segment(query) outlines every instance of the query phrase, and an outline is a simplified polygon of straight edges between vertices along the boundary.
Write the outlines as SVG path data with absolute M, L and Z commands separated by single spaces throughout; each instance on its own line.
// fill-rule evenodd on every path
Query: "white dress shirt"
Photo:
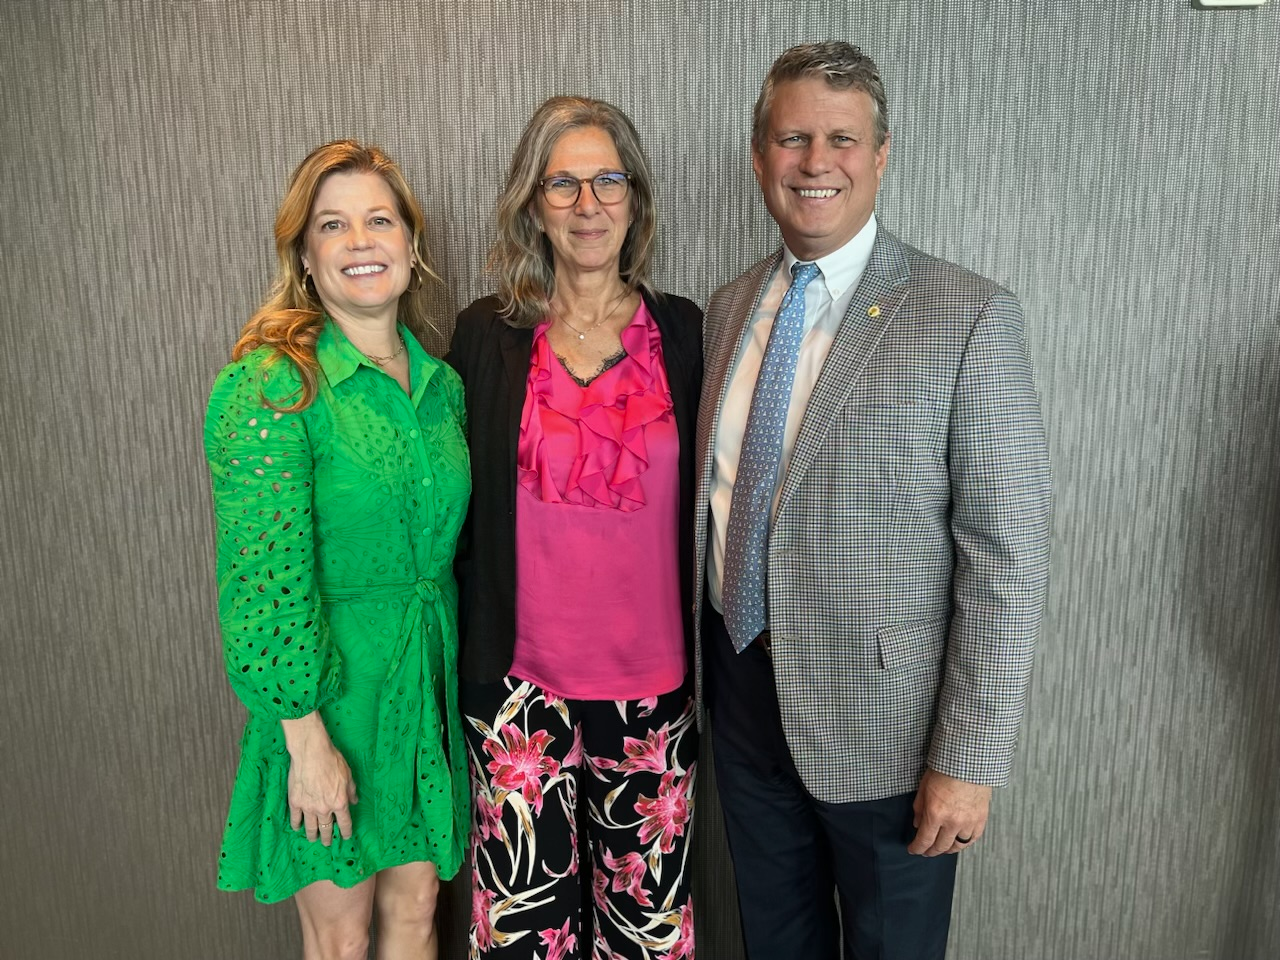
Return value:
M 714 460 L 709 492 L 711 526 L 707 565 L 709 599 L 717 611 L 723 612 L 721 594 L 726 535 L 739 457 L 755 385 L 776 313 L 791 282 L 792 266 L 798 262 L 793 253 L 784 247 L 784 257 L 767 284 L 758 306 L 747 323 L 730 371 L 714 442 Z M 841 248 L 815 262 L 820 272 L 806 287 L 804 329 L 788 411 L 773 502 L 776 509 L 778 495 L 809 399 L 841 322 L 869 260 L 876 233 L 876 220 L 874 212 L 859 233 Z

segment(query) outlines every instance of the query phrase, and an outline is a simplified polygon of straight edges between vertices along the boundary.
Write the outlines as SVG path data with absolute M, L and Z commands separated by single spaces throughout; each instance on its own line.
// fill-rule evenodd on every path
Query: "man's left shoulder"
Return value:
M 981 304 L 993 300 L 999 300 L 1014 304 L 1018 303 L 1015 294 L 1007 287 L 970 269 L 922 251 L 904 242 L 902 246 L 909 270 L 909 284 L 923 291 L 928 291 L 948 298 Z

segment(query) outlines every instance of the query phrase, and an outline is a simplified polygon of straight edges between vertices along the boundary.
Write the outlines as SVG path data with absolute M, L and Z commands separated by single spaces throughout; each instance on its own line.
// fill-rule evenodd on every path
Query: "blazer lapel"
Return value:
M 902 243 L 881 227 L 878 231 L 870 259 L 842 321 L 809 400 L 783 482 L 775 516 L 780 516 L 814 458 L 887 327 L 892 321 L 906 295 L 909 272 Z
M 524 403 L 530 362 L 533 333 L 532 328 L 516 328 L 503 323 L 500 328 L 499 347 L 503 360 L 507 401 L 505 413 L 507 418 L 506 429 L 509 448 L 507 458 L 512 468 L 511 472 L 514 476 L 520 425 Z
M 704 344 L 704 381 L 702 393 L 703 400 L 699 414 L 696 444 L 699 456 L 699 495 L 700 499 L 709 483 L 714 439 L 731 367 L 740 349 L 742 340 L 768 281 L 782 256 L 781 250 L 772 257 L 760 262 L 738 287 L 738 295 L 725 305 L 725 321 L 717 326 L 715 341 Z
M 647 308 L 659 332 L 662 344 L 662 353 L 674 411 L 688 410 L 687 370 L 688 359 L 679 347 L 680 342 L 672 328 L 675 318 L 649 295 L 642 294 Z

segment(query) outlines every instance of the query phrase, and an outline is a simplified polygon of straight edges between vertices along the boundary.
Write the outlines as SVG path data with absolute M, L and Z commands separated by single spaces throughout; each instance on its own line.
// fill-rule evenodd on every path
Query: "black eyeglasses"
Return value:
M 593 194 L 598 202 L 603 205 L 610 205 L 618 203 L 625 199 L 629 190 L 630 174 L 622 172 L 605 172 L 590 178 L 581 178 L 559 175 L 542 178 L 538 182 L 549 205 L 553 207 L 563 208 L 575 205 L 579 198 L 583 184 L 590 184 Z

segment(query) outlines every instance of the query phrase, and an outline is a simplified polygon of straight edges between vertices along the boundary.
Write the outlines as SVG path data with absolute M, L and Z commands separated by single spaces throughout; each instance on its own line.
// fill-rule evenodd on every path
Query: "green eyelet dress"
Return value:
M 457 587 L 452 573 L 455 543 L 466 512 L 470 483 L 461 382 L 453 369 L 426 354 L 406 329 L 412 397 L 355 348 L 330 320 L 317 343 L 319 389 L 315 402 L 297 414 L 271 409 L 296 401 L 301 380 L 292 362 L 262 347 L 223 368 L 211 392 L 203 441 L 212 479 L 217 541 L 219 612 L 226 667 L 232 687 L 249 712 L 221 850 L 217 886 L 227 890 L 252 889 L 263 903 L 283 900 L 317 879 L 350 888 L 387 867 L 429 860 L 447 880 L 460 868 L 470 827 L 465 747 L 457 704 Z M 279 721 L 317 711 L 352 771 L 360 801 L 351 807 L 353 837 L 324 846 L 290 829 L 287 795 L 288 758 Z

